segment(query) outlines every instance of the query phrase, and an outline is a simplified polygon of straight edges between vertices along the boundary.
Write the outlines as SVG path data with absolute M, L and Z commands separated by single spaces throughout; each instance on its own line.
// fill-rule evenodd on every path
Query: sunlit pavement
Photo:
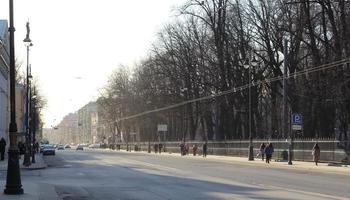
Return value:
M 180 154 L 176 153 L 162 152 L 161 154 L 152 152 L 153 153 L 149 153 L 142 151 L 135 152 L 135 151 L 128 152 L 123 150 L 119 151 L 116 151 L 108 149 L 87 149 L 86 151 L 114 152 L 143 154 L 153 156 L 179 157 L 181 157 L 184 159 L 204 159 L 213 161 L 217 161 L 237 164 L 241 164 L 266 167 L 272 168 L 276 168 L 294 170 L 311 171 L 316 172 L 331 173 L 346 174 L 350 174 L 350 166 L 344 164 L 320 163 L 319 162 L 317 167 L 314 162 L 292 161 L 292 165 L 288 165 L 288 162 L 280 162 L 282 161 L 277 162 L 273 160 L 270 164 L 267 164 L 259 158 L 254 158 L 254 161 L 249 161 L 247 157 L 238 157 L 224 156 L 208 155 L 205 159 L 200 155 L 194 156 L 191 154 L 184 156 L 180 156 Z
M 87 150 L 83 151 L 67 150 L 57 152 L 56 156 L 46 156 L 45 158 L 48 168 L 42 170 L 28 171 L 22 171 L 22 179 L 25 195 L 15 196 L 0 195 L 0 199 L 91 199 L 207 199 L 346 199 L 349 195 L 350 176 L 345 169 L 344 174 L 340 171 L 315 170 L 298 168 L 298 170 L 284 169 L 284 163 L 273 162 L 269 165 L 257 160 L 252 162 L 242 162 L 211 156 L 207 158 L 188 156 L 182 157 L 176 154 L 163 154 L 159 155 L 135 152 L 123 152 L 103 150 Z M 1 183 L 2 191 L 4 185 L 3 174 L 1 174 Z

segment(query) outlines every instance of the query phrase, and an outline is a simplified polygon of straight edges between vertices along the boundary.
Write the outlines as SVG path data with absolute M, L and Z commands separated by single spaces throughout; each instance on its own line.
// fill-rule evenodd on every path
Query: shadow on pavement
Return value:
M 77 155 L 67 156 L 64 161 L 63 165 L 72 167 L 68 168 L 57 169 L 69 173 L 69 177 L 55 177 L 54 185 L 59 196 L 63 199 L 157 199 L 241 199 L 240 197 L 251 199 L 281 199 L 279 198 L 265 198 L 256 194 L 260 192 L 267 192 L 270 190 L 256 187 L 252 187 L 241 184 L 227 183 L 220 183 L 214 180 L 200 180 L 196 178 L 186 177 L 180 173 L 163 170 L 159 170 L 150 166 L 144 166 L 136 164 L 119 162 L 121 163 L 100 163 L 100 159 L 98 155 L 80 153 Z M 79 173 L 71 173 L 73 168 L 78 168 Z

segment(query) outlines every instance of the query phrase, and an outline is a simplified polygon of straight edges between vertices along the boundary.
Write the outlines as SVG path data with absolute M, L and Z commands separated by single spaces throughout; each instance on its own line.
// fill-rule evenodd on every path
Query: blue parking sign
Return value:
M 301 114 L 293 114 L 292 117 L 292 124 L 297 125 L 301 125 L 302 123 L 302 118 Z

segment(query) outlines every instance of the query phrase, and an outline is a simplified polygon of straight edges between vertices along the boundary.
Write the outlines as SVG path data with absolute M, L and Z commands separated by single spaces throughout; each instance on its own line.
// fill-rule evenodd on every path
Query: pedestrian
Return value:
M 154 149 L 155 153 L 158 153 L 158 144 L 154 144 Z
M 265 143 L 262 143 L 260 146 L 260 152 L 262 160 L 263 162 L 264 160 L 265 152 L 264 151 L 266 146 Z
M 195 143 L 192 148 L 193 152 L 193 156 L 196 156 L 198 147 L 197 146 Z
M 266 163 L 270 163 L 271 157 L 272 159 L 272 155 L 274 151 L 274 149 L 272 143 L 269 143 L 265 148 L 264 153 L 265 151 L 266 159 Z
M 35 144 L 35 149 L 36 153 L 39 153 L 39 143 L 37 141 Z
M 188 155 L 189 153 L 189 146 L 188 142 L 185 146 L 185 155 Z
M 184 148 L 185 148 L 184 143 L 182 143 L 178 146 L 180 146 L 180 150 L 181 156 L 183 156 L 185 151 Z
M 315 143 L 315 144 L 312 150 L 313 159 L 317 167 L 320 157 L 320 148 L 318 144 L 319 143 Z
M 5 160 L 4 159 L 4 156 L 5 152 L 6 142 L 4 138 L 2 137 L 0 141 L 0 147 L 1 161 Z
M 160 142 L 158 146 L 159 148 L 159 153 L 160 155 L 163 147 L 163 146 Z
M 206 157 L 207 155 L 207 142 L 205 142 L 202 147 L 203 153 L 203 157 Z
M 23 155 L 25 152 L 25 146 L 23 142 L 19 141 L 18 143 L 18 147 L 20 155 Z

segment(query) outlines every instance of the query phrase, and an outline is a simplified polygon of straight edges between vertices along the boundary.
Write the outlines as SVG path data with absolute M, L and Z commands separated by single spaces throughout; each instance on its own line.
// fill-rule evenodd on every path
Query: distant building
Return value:
M 90 102 L 83 107 L 77 111 L 78 115 L 78 119 L 79 133 L 80 143 L 90 143 L 98 141 L 97 136 L 97 131 L 98 117 L 97 106 L 96 102 Z
M 7 142 L 8 140 L 8 134 L 10 114 L 9 95 L 9 53 L 8 29 L 8 25 L 6 20 L 0 20 L 0 138 L 2 137 L 6 139 Z
M 67 144 L 72 143 L 79 143 L 78 136 L 79 138 L 78 131 L 78 117 L 77 113 L 69 113 L 69 114 L 65 116 L 62 120 L 57 126 L 56 133 L 60 139 L 58 142 L 59 143 L 63 143 Z
M 24 85 L 17 83 L 16 86 L 16 116 L 17 132 L 22 136 L 22 140 L 24 140 L 24 138 L 26 131 L 26 89 Z M 21 140 L 20 137 L 19 140 Z

